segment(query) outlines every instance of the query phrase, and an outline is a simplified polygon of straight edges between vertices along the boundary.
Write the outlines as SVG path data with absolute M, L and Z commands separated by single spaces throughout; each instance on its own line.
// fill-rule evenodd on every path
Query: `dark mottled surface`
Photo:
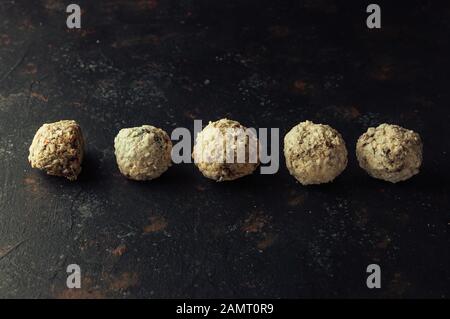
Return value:
M 68 31 L 65 27 L 65 7 L 69 2 L 50 0 L 0 0 L 0 297 L 194 297 L 450 297 L 450 279 L 449 130 L 450 9 L 428 0 L 406 6 L 383 4 L 382 30 L 367 30 L 364 2 L 322 0 L 294 1 L 190 1 L 148 0 L 78 1 L 83 9 L 82 31 Z M 193 165 L 175 165 L 160 179 L 147 183 L 130 182 L 119 175 L 114 159 L 112 141 L 119 128 L 149 123 L 170 131 L 177 126 L 193 127 L 193 119 L 212 120 L 227 116 L 252 127 L 280 127 L 283 134 L 297 122 L 307 119 L 330 124 L 343 133 L 350 152 L 348 168 L 333 184 L 303 188 L 287 173 L 284 163 L 277 175 L 254 175 L 231 183 L 215 183 L 203 178 Z M 396 123 L 419 132 L 423 136 L 425 157 L 422 172 L 411 180 L 395 185 L 371 179 L 358 167 L 354 153 L 356 138 L 369 127 L 384 122 Z M 82 175 L 77 183 L 47 176 L 29 167 L 27 160 L 29 143 L 40 124 L 61 119 L 75 119 L 82 125 L 87 142 L 87 154 Z M 83 289 L 65 290 L 65 267 L 72 262 L 82 266 Z M 365 288 L 365 267 L 372 262 L 382 266 L 382 289 L 375 291 Z

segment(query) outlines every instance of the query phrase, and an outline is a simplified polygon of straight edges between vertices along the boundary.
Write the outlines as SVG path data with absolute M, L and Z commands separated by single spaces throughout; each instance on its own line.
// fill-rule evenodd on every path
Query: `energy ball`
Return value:
M 300 123 L 292 128 L 284 137 L 284 153 L 286 161 L 286 165 L 290 173 L 303 185 L 327 183 L 332 181 L 346 168 L 347 162 L 347 150 L 342 136 L 334 129 L 327 125 L 315 124 L 310 121 L 306 121 Z
M 394 183 L 408 179 L 419 172 L 422 161 L 422 142 L 419 134 L 396 125 L 382 124 L 375 128 L 371 127 L 358 139 L 356 147 L 356 153 L 359 164 L 368 174 L 375 178 L 380 179 Z
M 259 164 L 258 148 L 258 140 L 254 131 L 248 129 L 240 124 L 239 122 L 227 119 L 221 119 L 214 122 L 210 122 L 197 136 L 192 155 L 195 163 L 204 176 L 219 182 L 224 181 L 231 181 L 250 174 L 256 169 Z
M 144 125 L 140 127 L 127 128 L 121 129 L 115 138 L 114 142 L 116 159 L 120 172 L 129 179 L 141 181 L 154 179 L 158 177 L 168 169 L 171 165 L 171 157 L 172 143 L 168 135 L 164 130 L 148 125 Z
M 29 149 L 29 155 L 28 159 L 32 167 L 40 169 L 44 171 L 49 175 L 62 176 L 72 181 L 76 180 L 81 170 L 81 165 L 84 153 L 84 142 L 80 126 L 74 120 L 63 120 L 58 122 L 44 124 L 39 128 L 34 137 L 31 145 Z

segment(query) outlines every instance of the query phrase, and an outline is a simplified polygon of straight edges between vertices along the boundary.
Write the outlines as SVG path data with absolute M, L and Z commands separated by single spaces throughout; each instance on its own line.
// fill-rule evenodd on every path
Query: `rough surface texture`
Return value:
M 64 120 L 59 122 L 44 124 L 39 128 L 34 137 L 31 145 L 29 149 L 29 155 L 28 159 L 32 167 L 44 170 L 48 175 L 63 176 L 70 180 L 76 180 L 81 170 L 81 165 L 84 153 L 84 142 L 80 127 L 74 120 Z
M 192 156 L 197 166 L 205 177 L 218 181 L 230 181 L 251 174 L 257 167 L 259 163 L 258 156 L 258 141 L 255 135 L 249 131 L 237 121 L 222 119 L 217 121 L 209 123 L 197 136 Z
M 422 151 L 423 147 L 420 135 L 411 130 L 408 130 L 397 125 L 386 124 L 382 124 L 375 128 L 370 126 L 367 132 L 360 136 L 356 145 L 356 153 L 359 164 L 367 173 L 373 177 L 394 183 L 406 180 L 417 174 L 422 162 Z
M 167 133 L 161 129 L 148 125 L 144 125 L 139 127 L 121 129 L 114 140 L 115 154 L 118 166 L 122 174 L 131 179 L 136 180 L 151 180 L 157 178 L 168 169 L 171 164 L 171 157 L 172 143 Z
M 327 125 L 319 124 L 315 124 L 310 121 L 305 121 L 295 126 L 285 135 L 284 142 L 284 153 L 286 161 L 286 165 L 290 173 L 303 185 L 327 183 L 332 181 L 346 168 L 347 162 L 347 152 L 344 140 L 340 134 L 334 129 Z
M 450 298 L 450 169 L 450 111 L 450 58 L 450 22 L 447 5 L 440 1 L 409 1 L 407 10 L 397 1 L 383 1 L 381 30 L 367 29 L 365 7 L 353 1 L 325 0 L 274 1 L 264 0 L 193 1 L 189 0 L 76 0 L 83 10 L 81 30 L 66 30 L 65 1 L 1 0 L 0 17 L 0 298 L 102 298 Z M 348 145 L 349 161 L 346 171 L 331 183 L 301 188 L 282 163 L 276 175 L 262 175 L 257 172 L 229 183 L 212 183 L 192 164 L 176 164 L 150 183 L 132 183 L 120 174 L 114 156 L 113 140 L 121 128 L 153 123 L 169 132 L 181 126 L 193 131 L 193 119 L 209 120 L 226 117 L 256 128 L 280 127 L 280 139 L 302 119 L 328 124 L 340 132 Z M 420 133 L 426 147 L 420 173 L 404 183 L 394 184 L 371 178 L 359 167 L 353 150 L 358 138 L 367 128 L 387 122 L 396 123 Z M 47 178 L 24 159 L 38 126 L 61 119 L 77 119 L 87 140 L 83 169 L 75 184 L 61 178 Z M 81 265 L 82 289 L 67 289 L 67 266 L 72 263 Z M 368 289 L 366 267 L 373 263 L 381 265 L 382 289 Z

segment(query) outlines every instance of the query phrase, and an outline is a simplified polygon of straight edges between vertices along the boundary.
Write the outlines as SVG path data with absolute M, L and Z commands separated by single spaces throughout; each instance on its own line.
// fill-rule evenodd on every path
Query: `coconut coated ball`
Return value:
M 164 130 L 148 125 L 144 125 L 140 127 L 127 128 L 121 129 L 115 138 L 114 143 L 116 160 L 121 173 L 130 179 L 141 181 L 154 179 L 158 177 L 168 169 L 171 164 L 171 157 L 172 143 L 168 135 Z
M 356 147 L 356 153 L 359 164 L 368 174 L 375 178 L 380 179 L 394 183 L 408 179 L 419 172 L 422 161 L 422 152 L 423 146 L 420 136 L 415 132 L 396 125 L 382 124 L 375 128 L 371 127 L 358 139 Z
M 258 150 L 259 150 L 256 134 L 240 124 L 239 122 L 227 119 L 221 119 L 214 122 L 210 122 L 197 136 L 193 151 L 192 156 L 196 165 L 205 177 L 218 181 L 230 181 L 251 174 L 256 169 L 259 164 Z
M 61 176 L 65 177 L 70 180 L 76 180 L 81 170 L 81 165 L 84 153 L 84 142 L 80 126 L 74 120 L 63 120 L 58 122 L 44 124 L 39 128 L 34 137 L 31 145 L 29 149 L 29 155 L 28 159 L 32 167 L 40 169 L 50 175 Z
M 310 121 L 305 121 L 300 123 L 292 128 L 284 137 L 284 153 L 286 161 L 286 165 L 291 175 L 295 177 L 300 183 L 304 185 L 325 183 L 330 182 L 336 178 L 346 167 L 347 163 L 347 150 L 342 136 L 334 129 L 327 125 L 315 124 Z

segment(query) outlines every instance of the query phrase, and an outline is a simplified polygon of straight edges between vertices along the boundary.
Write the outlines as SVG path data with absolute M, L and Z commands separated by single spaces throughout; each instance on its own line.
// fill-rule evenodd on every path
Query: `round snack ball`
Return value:
M 114 143 L 116 160 L 121 173 L 130 179 L 142 181 L 155 179 L 167 170 L 171 164 L 171 157 L 172 143 L 168 135 L 164 130 L 148 125 L 144 125 L 140 127 L 127 128 L 121 129 L 115 138 Z
M 408 130 L 396 125 L 382 124 L 375 128 L 371 127 L 358 139 L 356 147 L 356 153 L 359 164 L 368 174 L 375 178 L 380 179 L 394 183 L 405 180 L 418 173 L 422 162 L 422 142 L 420 136 L 412 130 Z
M 197 136 L 193 151 L 192 156 L 196 165 L 205 177 L 218 181 L 230 181 L 251 174 L 256 169 L 259 164 L 258 149 L 258 140 L 254 132 L 241 125 L 239 122 L 227 119 L 221 119 L 214 122 L 210 122 Z
M 28 159 L 32 167 L 44 170 L 48 175 L 63 176 L 70 180 L 76 180 L 81 170 L 81 165 L 84 153 L 84 142 L 80 126 L 74 120 L 64 120 L 57 122 L 43 124 L 36 133 L 29 149 L 29 155 Z
M 346 168 L 347 162 L 347 150 L 342 136 L 334 129 L 327 125 L 315 124 L 310 121 L 306 121 L 300 123 L 292 128 L 284 137 L 284 153 L 286 161 L 286 165 L 290 173 L 303 185 L 327 183 L 333 180 Z

